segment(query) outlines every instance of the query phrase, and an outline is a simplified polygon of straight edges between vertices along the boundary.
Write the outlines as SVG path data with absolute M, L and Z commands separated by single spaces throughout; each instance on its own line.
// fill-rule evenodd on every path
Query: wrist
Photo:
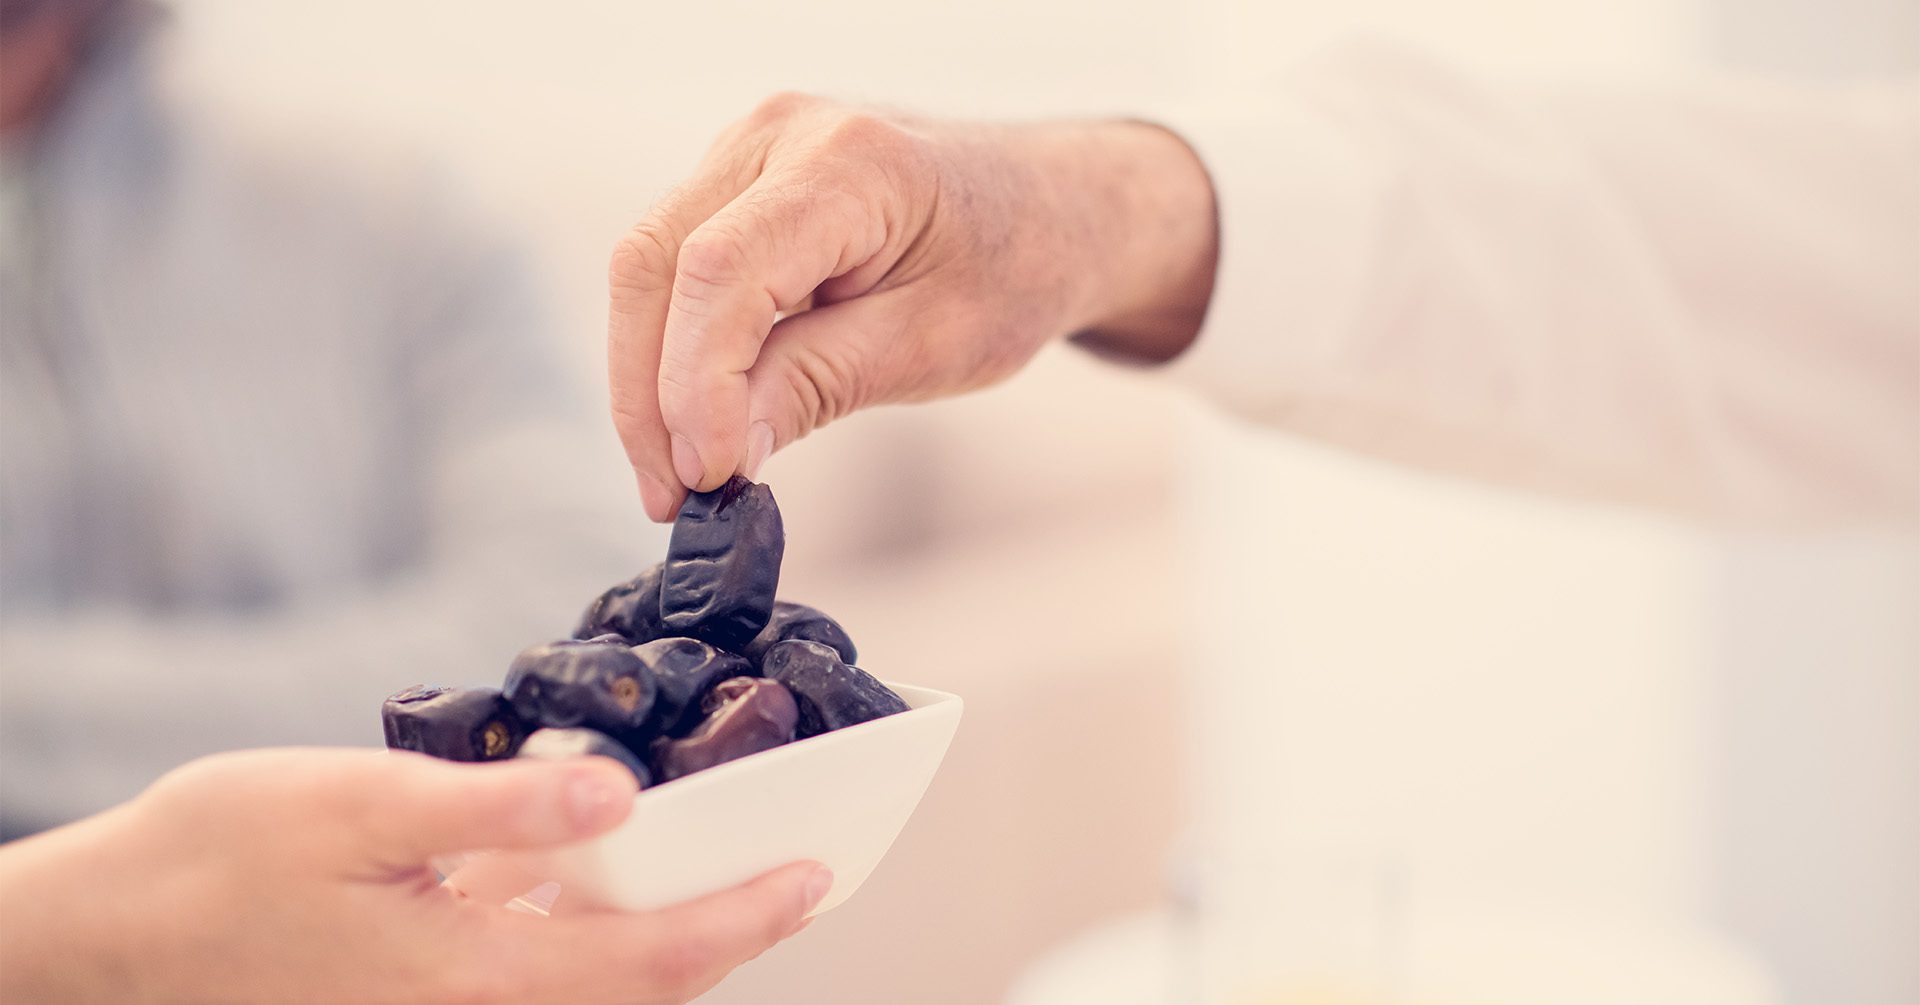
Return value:
M 1098 352 L 1141 361 L 1164 361 L 1179 355 L 1198 334 L 1210 300 L 1218 252 L 1218 223 L 1213 188 L 1205 167 L 1184 140 L 1163 127 L 1144 122 L 1126 121 L 1090 125 L 1075 147 L 1081 166 L 1084 224 L 1073 231 L 1087 238 L 1078 260 L 1094 263 L 1091 295 L 1069 329 L 1074 340 Z

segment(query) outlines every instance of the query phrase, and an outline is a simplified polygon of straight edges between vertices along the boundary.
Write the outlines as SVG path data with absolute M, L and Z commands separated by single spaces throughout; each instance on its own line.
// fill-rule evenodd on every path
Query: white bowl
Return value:
M 910 710 L 774 748 L 639 792 L 630 817 L 616 829 L 588 842 L 535 852 L 498 852 L 448 857 L 436 863 L 452 886 L 472 896 L 543 912 L 556 896 L 565 896 L 567 906 L 588 905 L 638 911 L 653 910 L 735 886 L 789 862 L 811 860 L 826 864 L 835 876 L 833 888 L 812 913 L 830 910 L 852 895 L 881 860 L 916 807 L 944 757 L 962 714 L 962 699 L 940 691 L 889 683 Z

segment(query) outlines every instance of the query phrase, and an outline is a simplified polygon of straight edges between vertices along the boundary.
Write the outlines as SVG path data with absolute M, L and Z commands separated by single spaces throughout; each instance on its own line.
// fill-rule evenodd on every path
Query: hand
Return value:
M 957 124 L 913 119 L 789 95 L 772 99 L 721 137 L 691 180 L 667 197 L 619 243 L 612 259 L 609 364 L 614 417 L 653 519 L 671 520 L 687 488 L 714 489 L 737 470 L 752 475 L 771 452 L 856 408 L 956 394 L 1007 377 L 1051 338 L 1082 332 L 1098 345 L 1137 357 L 1170 358 L 1194 337 L 1210 294 L 1217 238 L 1211 186 L 1200 163 L 1182 141 L 1159 127 L 1132 122 L 1011 126 Z
M 427 861 L 436 853 L 489 847 L 532 848 L 579 840 L 612 828 L 629 813 L 636 784 L 628 771 L 606 758 L 462 765 L 407 753 L 334 750 L 272 750 L 222 755 L 197 761 L 165 777 L 135 801 L 88 820 L 0 848 L 0 913 L 7 935 L 0 947 L 0 1001 L 543 1002 L 683 1003 L 797 929 L 824 887 L 811 881 L 825 869 L 798 863 L 726 892 L 651 914 L 584 913 L 543 918 L 465 899 L 439 884 Z

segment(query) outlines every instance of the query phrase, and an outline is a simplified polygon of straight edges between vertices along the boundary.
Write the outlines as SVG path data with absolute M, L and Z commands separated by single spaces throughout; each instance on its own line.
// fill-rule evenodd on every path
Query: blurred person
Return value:
M 515 646 L 563 633 L 586 598 L 642 561 L 617 498 L 581 476 L 604 467 L 544 335 L 539 300 L 508 246 L 460 214 L 431 184 L 351 173 L 322 150 L 251 145 L 176 103 L 165 88 L 160 8 L 133 0 L 0 0 L 0 195 L 7 239 L 0 246 L 0 826 L 10 838 L 98 814 L 0 847 L 0 999 L 13 1000 L 684 1001 L 796 928 L 831 879 L 805 863 L 699 902 L 652 914 L 529 918 L 440 888 L 428 857 L 451 849 L 564 844 L 614 827 L 631 807 L 632 775 L 606 761 L 463 766 L 369 751 L 294 749 L 232 753 L 192 761 L 124 804 L 163 771 L 206 753 L 262 744 L 374 742 L 379 697 L 415 680 L 494 676 Z
M 1343 46 L 1299 67 L 1271 90 L 1166 122 L 955 123 L 783 94 L 724 132 L 693 176 L 633 229 L 612 257 L 609 353 L 613 414 L 652 518 L 668 520 L 687 488 L 709 489 L 818 427 L 860 408 L 957 394 L 1010 376 L 1045 343 L 1065 336 L 1108 356 L 1160 365 L 1249 419 L 1382 457 L 1500 483 L 1746 521 L 1889 519 L 1910 523 L 1920 505 L 1920 89 L 1909 83 L 1797 89 L 1736 80 L 1609 88 L 1495 86 L 1395 46 Z
M 515 247 L 459 206 L 423 171 L 344 158 L 336 145 L 291 143 L 210 114 L 174 88 L 162 8 L 136 2 L 6 0 L 5 254 L 0 266 L 0 648 L 0 821 L 12 835 L 67 821 L 127 798 L 166 769 L 201 753 L 262 744 L 378 742 L 377 698 L 426 675 L 494 676 L 519 646 L 561 633 L 600 586 L 630 574 L 647 539 L 589 475 L 601 434 L 561 366 L 541 292 Z

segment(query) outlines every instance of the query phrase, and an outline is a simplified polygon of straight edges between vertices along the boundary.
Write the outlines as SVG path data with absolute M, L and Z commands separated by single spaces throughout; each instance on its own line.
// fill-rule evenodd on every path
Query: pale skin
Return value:
M 753 477 L 771 453 L 855 409 L 955 395 L 1006 378 L 1050 340 L 1072 336 L 1113 354 L 1148 360 L 1170 359 L 1195 338 L 1210 295 L 1218 240 L 1211 182 L 1194 153 L 1171 132 L 1140 122 L 987 125 L 924 120 L 797 95 L 780 95 L 724 132 L 690 180 L 662 201 L 620 241 L 612 257 L 609 362 L 613 415 L 651 518 L 670 521 L 688 490 L 711 490 L 738 471 Z
M 683 1003 L 704 992 L 736 967 L 798 930 L 832 882 L 824 867 L 798 862 L 736 888 L 658 912 L 635 914 L 583 910 L 537 918 L 463 896 L 439 882 L 428 860 L 438 853 L 475 848 L 537 848 L 577 841 L 613 828 L 629 814 L 637 784 L 626 769 L 605 757 L 463 765 L 401 752 L 291 749 L 224 754 L 196 761 L 166 776 L 135 800 L 93 818 L 0 848 L 0 1001 L 121 1002 Z

